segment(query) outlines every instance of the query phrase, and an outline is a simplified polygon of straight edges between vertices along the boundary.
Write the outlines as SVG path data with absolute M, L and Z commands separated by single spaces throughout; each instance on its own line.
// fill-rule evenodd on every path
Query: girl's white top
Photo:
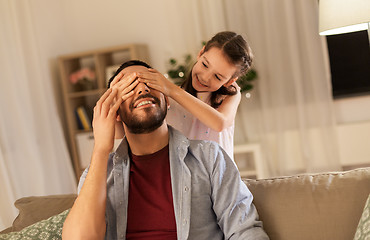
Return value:
M 226 128 L 220 132 L 215 131 L 207 126 L 201 122 L 195 117 L 174 100 L 169 97 L 170 107 L 167 114 L 167 123 L 184 134 L 187 138 L 197 140 L 209 140 L 217 142 L 223 149 L 227 152 L 231 159 L 233 159 L 233 148 L 234 126 L 234 122 L 230 127 Z M 210 93 L 208 92 L 197 93 L 198 98 L 209 105 Z

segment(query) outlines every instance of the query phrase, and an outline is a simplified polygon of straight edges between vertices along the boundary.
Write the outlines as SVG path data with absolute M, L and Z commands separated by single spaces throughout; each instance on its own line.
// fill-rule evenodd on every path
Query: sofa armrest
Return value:
M 73 204 L 77 196 L 76 194 L 66 194 L 62 195 L 36 196 L 20 198 L 14 204 L 19 211 L 18 215 L 14 221 L 12 226 L 2 231 L 1 233 L 6 233 L 10 232 L 19 231 L 26 227 L 31 225 L 42 220 L 48 219 L 50 217 L 58 214 L 72 207 Z

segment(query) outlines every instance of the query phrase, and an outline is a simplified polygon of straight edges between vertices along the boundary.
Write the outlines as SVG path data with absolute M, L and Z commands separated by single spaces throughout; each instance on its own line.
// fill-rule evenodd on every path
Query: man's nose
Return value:
M 140 94 L 144 94 L 149 93 L 150 91 L 149 87 L 144 83 L 141 83 L 141 82 L 136 86 L 137 94 L 142 95 Z

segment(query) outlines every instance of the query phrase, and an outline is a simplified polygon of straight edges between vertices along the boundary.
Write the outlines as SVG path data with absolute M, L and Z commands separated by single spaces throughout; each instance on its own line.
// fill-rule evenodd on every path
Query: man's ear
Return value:
M 170 104 L 168 96 L 165 96 L 167 107 L 167 111 L 170 107 Z
M 222 86 L 227 87 L 228 87 L 232 85 L 236 80 L 237 82 L 238 77 L 236 77 L 231 79 Z
M 199 52 L 197 56 L 197 61 L 199 59 L 204 52 L 205 48 L 205 46 L 203 46 L 203 47 Z
M 117 114 L 116 121 L 121 122 L 122 121 L 120 116 L 121 115 Z

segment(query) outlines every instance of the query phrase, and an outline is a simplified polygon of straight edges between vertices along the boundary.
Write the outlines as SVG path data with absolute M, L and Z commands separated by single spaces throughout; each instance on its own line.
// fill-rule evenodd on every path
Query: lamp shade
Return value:
M 319 29 L 320 35 L 327 35 L 343 33 L 364 30 L 368 29 L 368 25 L 370 21 L 370 0 L 319 0 Z

